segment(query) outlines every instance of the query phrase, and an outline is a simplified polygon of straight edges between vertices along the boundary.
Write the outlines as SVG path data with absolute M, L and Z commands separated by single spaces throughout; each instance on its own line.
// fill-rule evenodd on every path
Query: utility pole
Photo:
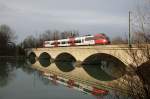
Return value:
M 129 10 L 129 29 L 128 33 L 129 31 L 128 37 L 129 35 L 128 40 L 128 44 L 130 48 L 132 47 L 131 42 L 131 37 L 130 24 L 130 20 L 131 22 L 130 16 L 131 12 Z

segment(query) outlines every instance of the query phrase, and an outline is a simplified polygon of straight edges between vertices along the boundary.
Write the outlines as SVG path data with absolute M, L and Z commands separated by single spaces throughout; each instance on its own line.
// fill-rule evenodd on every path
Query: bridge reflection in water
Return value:
M 118 80 L 125 75 L 126 72 L 125 71 L 126 66 L 121 62 L 118 60 L 114 58 L 110 58 L 109 56 L 105 55 L 101 59 L 98 54 L 98 56 L 91 56 L 86 59 L 82 64 L 82 65 L 77 64 L 75 59 L 67 61 L 63 60 L 63 62 L 58 56 L 57 60 L 53 61 L 48 58 L 42 59 L 41 57 L 37 62 L 34 58 L 30 58 L 29 60 L 32 65 L 32 69 L 33 68 L 41 72 L 46 78 L 55 81 L 53 82 L 61 83 L 67 86 L 72 87 L 81 91 L 91 93 L 96 95 L 100 95 L 102 94 L 106 95 L 109 92 L 113 90 L 115 90 L 126 93 L 127 90 L 118 85 Z
M 114 57 L 110 55 L 101 53 L 99 54 L 95 54 L 90 56 L 84 60 L 83 65 L 84 65 L 83 67 L 86 72 L 93 77 L 99 80 L 105 81 L 109 81 L 117 79 L 121 77 L 127 72 L 125 72 L 126 68 L 125 70 L 126 67 L 121 61 Z

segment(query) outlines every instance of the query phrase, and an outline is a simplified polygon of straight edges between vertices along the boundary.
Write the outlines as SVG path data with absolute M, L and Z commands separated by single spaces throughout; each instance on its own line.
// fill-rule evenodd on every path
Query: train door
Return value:
M 69 42 L 70 46 L 75 46 L 75 38 L 69 38 Z
M 59 44 L 57 40 L 54 41 L 54 46 L 57 47 L 58 47 L 58 43 Z

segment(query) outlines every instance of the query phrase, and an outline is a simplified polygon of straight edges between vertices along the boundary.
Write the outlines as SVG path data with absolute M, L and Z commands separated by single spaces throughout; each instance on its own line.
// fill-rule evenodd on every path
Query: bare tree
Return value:
M 36 38 L 31 35 L 27 37 L 26 37 L 23 42 L 24 43 L 22 43 L 24 48 L 35 48 L 36 46 Z
M 132 58 L 133 62 L 134 65 L 131 64 L 129 71 L 127 71 L 127 75 L 129 75 L 125 78 L 128 84 L 130 90 L 133 96 L 138 99 L 149 99 L 150 95 L 150 81 L 148 78 L 150 70 L 150 66 L 149 68 L 150 62 L 150 44 L 149 46 L 150 40 L 150 0 L 143 0 L 141 5 L 138 6 L 136 12 L 132 13 L 133 17 L 132 22 L 132 36 L 134 45 L 132 47 L 134 48 L 129 48 L 127 51 L 128 55 Z M 146 63 L 141 64 L 139 63 L 144 62 Z
M 10 27 L 6 25 L 0 25 L 0 55 L 9 55 L 10 53 L 9 49 L 10 49 L 9 47 L 10 44 L 14 44 L 13 45 L 15 44 L 13 43 L 16 37 L 14 33 Z M 13 49 L 11 49 L 13 51 L 16 51 Z
M 123 38 L 118 36 L 118 37 L 113 38 L 111 42 L 113 44 L 127 44 L 127 42 L 128 44 L 127 39 Z
M 57 30 L 56 29 L 53 33 L 53 40 L 58 40 L 60 38 L 59 34 L 61 33 Z
M 61 33 L 61 38 L 64 39 L 71 37 L 78 37 L 79 36 L 79 32 L 74 30 L 75 31 L 65 31 Z

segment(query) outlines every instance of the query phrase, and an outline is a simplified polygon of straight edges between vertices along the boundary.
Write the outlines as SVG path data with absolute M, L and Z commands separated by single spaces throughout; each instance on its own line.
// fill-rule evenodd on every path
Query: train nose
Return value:
M 110 44 L 110 41 L 105 39 L 103 41 L 104 44 Z
M 103 41 L 104 43 L 107 42 L 105 39 Z

